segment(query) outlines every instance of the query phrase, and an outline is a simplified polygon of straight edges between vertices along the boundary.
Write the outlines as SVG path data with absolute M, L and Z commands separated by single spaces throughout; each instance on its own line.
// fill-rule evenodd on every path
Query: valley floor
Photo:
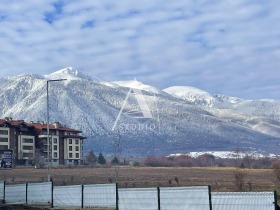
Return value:
M 0 169 L 0 180 L 6 181 L 6 184 L 26 183 L 47 181 L 48 173 L 50 173 L 55 186 L 56 185 L 93 184 L 103 183 L 118 182 L 120 188 L 131 187 L 141 187 L 174 186 L 186 186 L 207 185 L 211 185 L 213 191 L 237 191 L 236 176 L 237 170 L 246 172 L 242 181 L 243 187 L 243 191 L 269 191 L 276 190 L 278 185 L 277 181 L 272 169 L 244 169 L 239 169 L 223 167 L 132 167 L 126 166 L 118 169 L 114 167 L 100 168 L 50 168 L 49 172 L 47 169 L 22 168 L 8 169 Z M 117 171 L 118 176 L 115 175 Z

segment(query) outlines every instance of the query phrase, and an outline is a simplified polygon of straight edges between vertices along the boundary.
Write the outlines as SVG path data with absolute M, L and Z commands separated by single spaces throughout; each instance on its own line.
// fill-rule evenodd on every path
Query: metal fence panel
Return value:
M 136 188 L 132 188 L 130 189 L 120 189 L 118 190 L 119 196 L 119 210 L 157 210 L 158 208 L 158 202 L 157 189 L 155 188 L 142 188 L 144 189 Z
M 52 183 L 50 182 L 47 182 L 43 183 L 32 183 L 28 184 L 27 193 L 27 203 L 30 204 L 41 204 L 39 205 L 45 204 L 49 204 L 51 203 L 52 189 Z
M 213 192 L 212 195 L 212 202 L 213 210 L 273 210 L 275 209 L 274 204 L 274 192 Z
M 80 185 L 75 185 L 73 186 L 54 186 L 53 193 L 53 206 L 56 207 L 81 207 L 82 201 L 82 186 Z
M 171 210 L 169 209 L 184 210 L 186 209 L 191 210 L 209 210 L 210 208 L 209 199 L 209 195 L 208 186 L 199 186 L 197 187 L 171 187 L 173 188 L 168 187 L 160 188 L 160 204 L 161 210 Z
M 98 184 L 94 185 L 84 185 L 84 202 L 83 200 L 84 206 L 85 208 L 100 207 L 115 207 L 116 205 L 116 184 Z
M 5 185 L 4 187 L 5 183 L 4 181 L 0 181 L 0 200 L 3 200 L 4 198 L 4 189 Z
M 26 184 L 18 184 L 14 185 L 6 185 L 5 192 L 5 202 L 8 204 L 25 204 L 26 202 Z

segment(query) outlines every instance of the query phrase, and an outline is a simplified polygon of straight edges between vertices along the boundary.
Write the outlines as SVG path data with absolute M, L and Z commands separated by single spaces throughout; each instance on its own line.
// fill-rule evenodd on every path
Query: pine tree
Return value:
M 112 159 L 111 163 L 115 165 L 119 164 L 119 161 L 117 157 L 116 156 Z
M 97 161 L 97 159 L 92 149 L 88 152 L 88 153 L 85 158 L 86 162 L 87 163 L 91 165 L 94 165 Z
M 102 165 L 106 164 L 106 160 L 101 152 L 98 156 L 97 161 L 100 165 Z

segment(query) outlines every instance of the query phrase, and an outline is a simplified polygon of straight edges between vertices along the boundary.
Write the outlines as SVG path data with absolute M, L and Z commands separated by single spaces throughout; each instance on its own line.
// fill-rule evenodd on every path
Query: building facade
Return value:
M 28 165 L 42 163 L 48 163 L 48 153 L 49 151 L 50 164 L 54 166 L 63 165 L 70 165 L 68 164 L 78 165 L 83 164 L 83 143 L 84 137 L 80 135 L 81 131 L 66 127 L 57 122 L 49 125 L 49 149 L 48 151 L 47 132 L 47 124 L 40 122 L 35 123 L 33 122 L 27 123 L 22 120 L 13 120 L 10 118 L 0 119 L 0 154 L 7 150 L 13 150 L 13 163 L 17 165 Z

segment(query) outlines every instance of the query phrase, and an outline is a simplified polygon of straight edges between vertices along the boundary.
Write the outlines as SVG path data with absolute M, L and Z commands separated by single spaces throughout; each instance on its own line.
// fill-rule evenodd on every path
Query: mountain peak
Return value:
M 164 89 L 163 91 L 173 96 L 184 100 L 189 101 L 196 104 L 201 105 L 212 107 L 215 100 L 211 94 L 209 94 L 209 93 L 197 88 L 188 86 L 175 86 Z
M 66 67 L 66 68 L 56 71 L 48 75 L 43 75 L 48 79 L 70 79 L 68 80 L 77 79 L 83 79 L 92 80 L 92 78 L 80 72 L 76 69 L 72 67 Z
M 58 70 L 48 75 L 44 75 L 47 76 L 53 76 L 57 75 L 62 76 L 69 76 L 78 77 L 83 73 L 81 73 L 76 69 L 72 67 L 66 67 L 66 68 Z
M 80 74 L 81 74 L 78 70 L 72 67 L 66 67 L 66 68 L 59 70 L 51 74 L 66 74 L 70 75 L 77 76 Z
M 158 94 L 162 92 L 161 91 L 154 87 L 149 85 L 147 85 L 141 82 L 136 80 L 135 78 L 134 80 L 122 81 L 114 81 L 113 83 L 118 85 L 119 86 L 135 89 L 138 89 L 143 90 L 149 92 Z

